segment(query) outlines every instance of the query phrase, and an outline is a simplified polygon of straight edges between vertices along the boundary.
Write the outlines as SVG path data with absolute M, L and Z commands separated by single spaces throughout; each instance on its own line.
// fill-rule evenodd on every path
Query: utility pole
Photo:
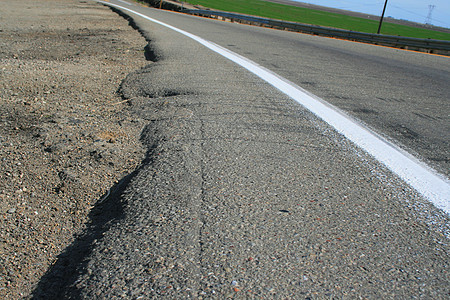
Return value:
M 381 18 L 380 19 L 379 25 L 378 29 L 377 34 L 380 34 L 382 24 L 385 12 L 387 5 L 388 0 L 386 0 L 384 6 Z

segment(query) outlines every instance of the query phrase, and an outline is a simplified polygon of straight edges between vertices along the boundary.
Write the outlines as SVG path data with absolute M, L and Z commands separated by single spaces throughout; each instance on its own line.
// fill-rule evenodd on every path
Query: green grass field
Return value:
M 333 13 L 316 10 L 285 5 L 258 0 L 187 0 L 186 2 L 196 5 L 201 5 L 213 9 L 246 14 L 295 22 L 317 25 L 370 33 L 376 33 L 378 28 L 379 23 L 376 21 Z M 444 40 L 450 40 L 450 34 L 436 31 L 388 23 L 384 22 L 381 30 L 381 34 L 422 38 L 426 38 Z

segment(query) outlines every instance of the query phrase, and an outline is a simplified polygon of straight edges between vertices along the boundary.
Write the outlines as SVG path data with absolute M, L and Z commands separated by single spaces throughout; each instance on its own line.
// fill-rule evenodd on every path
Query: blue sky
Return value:
M 450 0 L 388 0 L 385 16 L 390 16 L 399 19 L 403 19 L 422 23 L 426 22 L 429 11 L 429 5 L 436 5 L 432 13 L 431 24 L 438 26 L 450 28 Z M 297 1 L 337 8 L 355 11 L 381 16 L 385 0 L 295 0 Z

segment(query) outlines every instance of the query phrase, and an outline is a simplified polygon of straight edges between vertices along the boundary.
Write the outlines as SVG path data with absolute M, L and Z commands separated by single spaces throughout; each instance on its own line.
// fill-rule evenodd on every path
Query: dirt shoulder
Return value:
M 55 260 L 58 254 L 73 241 L 75 235 L 82 230 L 91 207 L 106 195 L 108 190 L 117 182 L 136 168 L 144 157 L 144 149 L 139 140 L 144 121 L 135 117 L 127 110 L 128 106 L 117 92 L 121 82 L 129 73 L 148 64 L 144 56 L 145 39 L 122 18 L 108 8 L 92 1 L 72 0 L 4 0 L 2 4 L 2 16 L 0 20 L 0 216 L 0 299 L 17 299 L 28 295 L 39 279 Z

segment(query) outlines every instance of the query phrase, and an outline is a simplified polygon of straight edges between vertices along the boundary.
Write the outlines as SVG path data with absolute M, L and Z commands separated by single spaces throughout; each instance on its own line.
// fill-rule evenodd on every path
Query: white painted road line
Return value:
M 121 6 L 102 1 L 98 2 L 124 10 L 180 33 L 192 39 L 241 66 L 259 77 L 293 99 L 330 125 L 341 134 L 382 163 L 425 197 L 431 201 L 434 205 L 450 215 L 450 184 L 449 180 L 435 171 L 419 160 L 366 127 L 337 108 L 293 83 L 269 70 L 246 58 L 223 47 L 180 29 Z

